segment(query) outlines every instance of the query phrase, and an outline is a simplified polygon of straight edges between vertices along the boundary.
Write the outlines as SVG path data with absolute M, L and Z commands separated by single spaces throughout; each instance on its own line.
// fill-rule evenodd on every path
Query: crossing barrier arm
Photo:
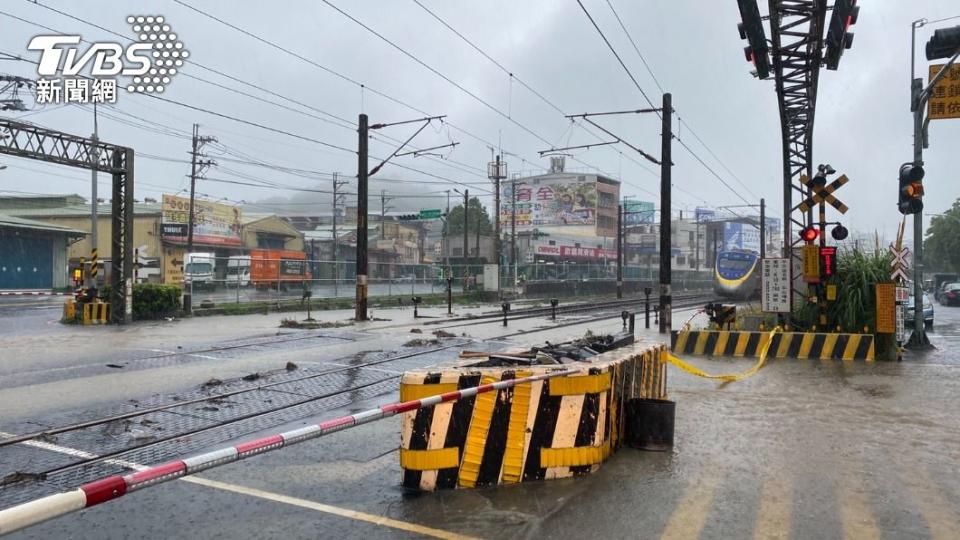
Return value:
M 390 404 L 308 426 L 215 450 L 191 457 L 148 467 L 140 467 L 127 475 L 115 475 L 82 485 L 75 490 L 59 493 L 31 501 L 0 511 L 0 535 L 4 535 L 30 526 L 115 499 L 134 491 L 291 445 L 393 416 L 400 413 L 425 408 L 519 385 L 582 373 L 582 369 L 563 369 L 555 371 L 500 381 L 412 400 Z M 125 464 L 133 469 L 137 464 Z

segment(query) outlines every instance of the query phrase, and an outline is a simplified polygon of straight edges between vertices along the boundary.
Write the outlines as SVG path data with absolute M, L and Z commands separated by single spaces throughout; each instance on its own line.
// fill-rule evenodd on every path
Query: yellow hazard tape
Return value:
M 668 351 L 665 351 L 668 361 L 684 371 L 693 375 L 705 378 L 725 381 L 730 382 L 741 380 L 751 376 L 758 372 L 764 365 L 774 334 L 781 330 L 778 326 L 771 331 L 768 338 L 761 349 L 757 363 L 749 369 L 740 373 L 732 374 L 715 375 L 709 374 L 675 356 Z

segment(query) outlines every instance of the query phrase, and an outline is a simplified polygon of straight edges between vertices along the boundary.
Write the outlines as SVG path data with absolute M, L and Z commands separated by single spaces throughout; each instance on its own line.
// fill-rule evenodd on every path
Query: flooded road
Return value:
M 667 388 L 677 404 L 676 437 L 673 452 L 649 453 L 622 447 L 593 476 L 481 489 L 409 495 L 399 488 L 399 417 L 376 423 L 200 474 L 197 480 L 180 480 L 15 534 L 11 538 L 87 537 L 122 538 L 150 536 L 162 529 L 169 538 L 290 537 L 437 537 L 524 538 L 956 538 L 960 529 L 960 417 L 960 308 L 937 307 L 937 322 L 931 338 L 938 349 L 920 355 L 908 354 L 902 362 L 856 362 L 772 359 L 758 374 L 740 382 L 720 384 L 671 369 Z M 711 373 L 743 371 L 752 360 L 687 359 Z M 395 394 L 380 395 L 325 415 L 331 417 L 395 400 Z

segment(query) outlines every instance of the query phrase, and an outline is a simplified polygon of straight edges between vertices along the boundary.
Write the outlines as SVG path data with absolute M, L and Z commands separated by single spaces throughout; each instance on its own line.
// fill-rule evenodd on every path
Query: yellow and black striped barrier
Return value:
M 109 322 L 109 303 L 103 302 L 90 302 L 82 304 L 82 315 L 83 325 L 106 324 Z
M 756 357 L 769 340 L 769 358 L 829 359 L 874 361 L 875 357 L 874 335 L 868 334 L 794 332 L 779 332 L 772 335 L 768 332 L 754 331 L 685 330 L 672 332 L 671 347 L 673 352 L 680 354 L 743 357 Z
M 591 473 L 621 445 L 624 429 L 624 403 L 631 397 L 666 399 L 666 349 L 633 345 L 602 354 L 584 365 L 581 374 L 534 382 L 403 413 L 400 455 L 404 487 L 419 490 L 463 488 L 566 477 Z M 524 377 L 543 372 L 555 366 L 503 367 L 475 367 L 464 366 L 432 370 L 420 370 L 404 373 L 400 388 L 400 401 L 406 401 L 508 379 Z

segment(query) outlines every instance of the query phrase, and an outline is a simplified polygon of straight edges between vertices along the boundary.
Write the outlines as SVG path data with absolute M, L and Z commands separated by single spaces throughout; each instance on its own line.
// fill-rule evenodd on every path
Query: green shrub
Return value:
M 133 285 L 133 318 L 137 320 L 155 319 L 178 314 L 181 309 L 181 291 L 178 286 L 161 284 L 144 283 Z
M 133 285 L 133 320 L 142 320 L 159 319 L 164 317 L 178 315 L 181 311 L 181 291 L 178 286 L 152 283 L 142 283 Z M 111 285 L 107 284 L 98 289 L 98 297 L 105 302 L 110 302 Z

